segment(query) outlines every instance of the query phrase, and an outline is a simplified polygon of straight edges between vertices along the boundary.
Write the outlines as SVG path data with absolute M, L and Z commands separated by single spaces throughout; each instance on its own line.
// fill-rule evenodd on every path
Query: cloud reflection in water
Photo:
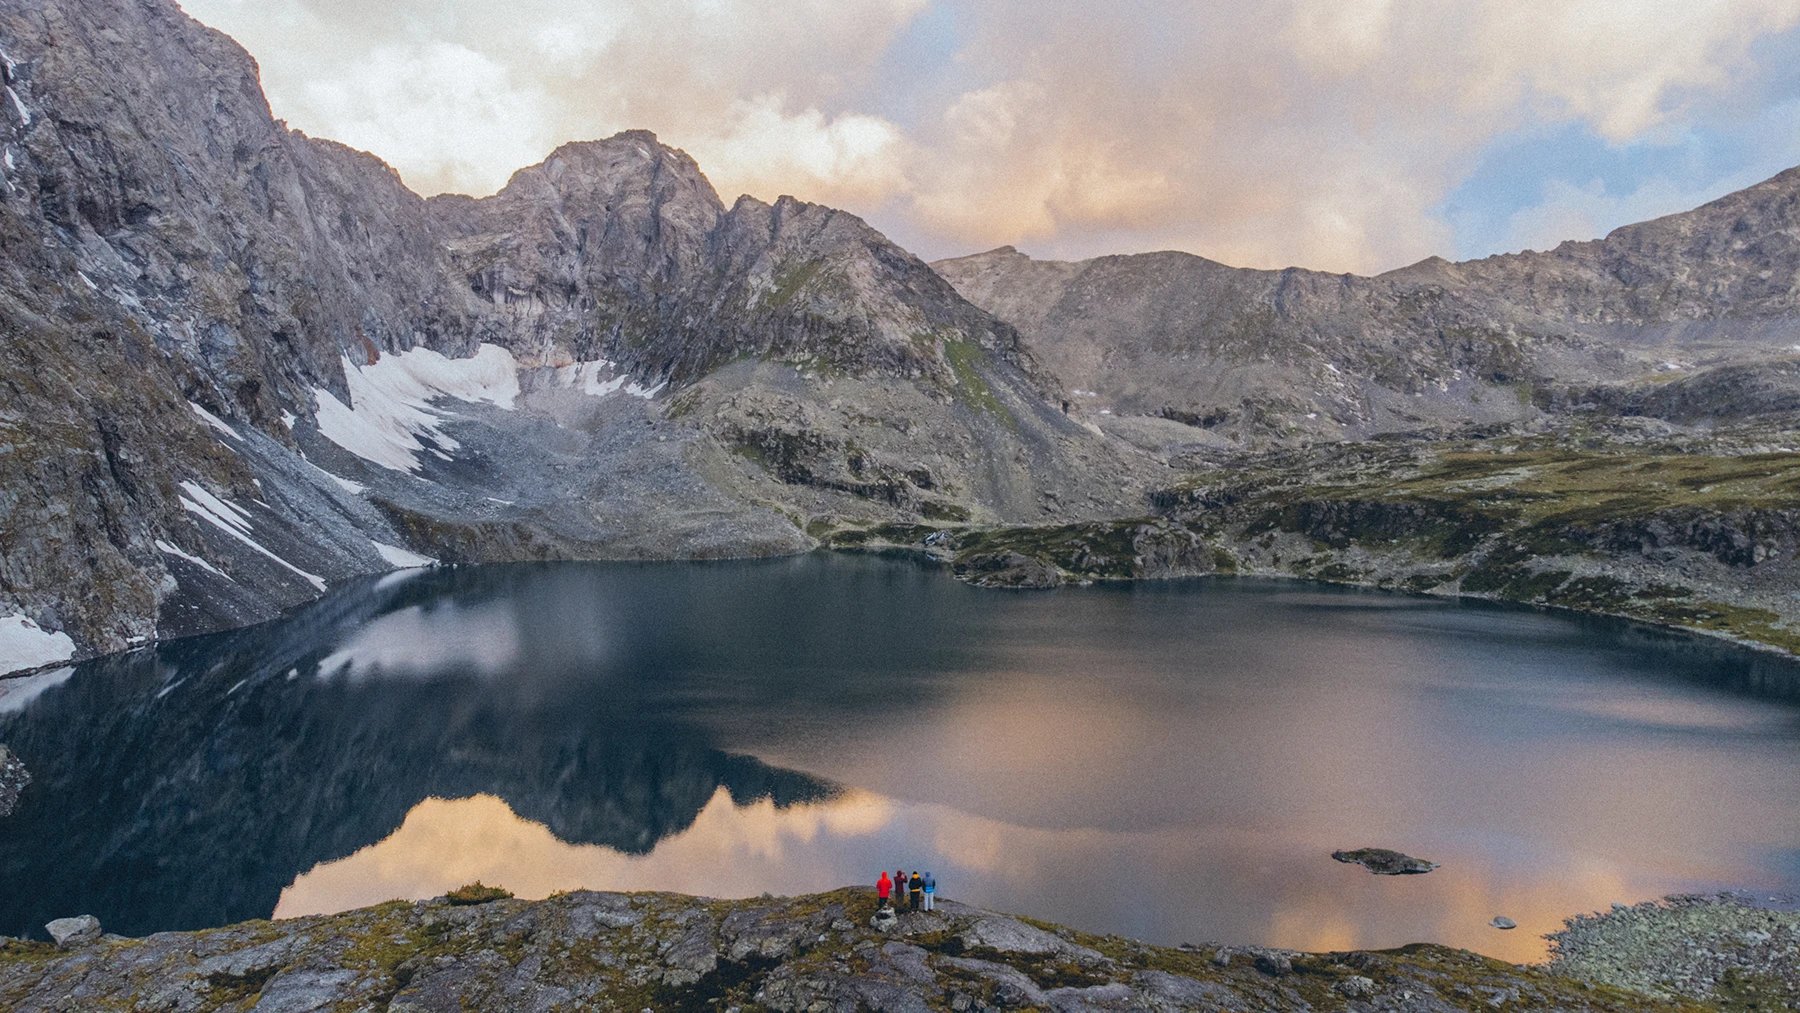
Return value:
M 1273 836 L 1238 831 L 1179 828 L 1126 832 L 1022 827 L 936 805 L 902 802 L 857 790 L 811 804 L 780 806 L 765 798 L 741 806 L 721 787 L 689 826 L 639 856 L 600 845 L 568 843 L 493 795 L 423 800 L 387 839 L 301 873 L 282 893 L 273 916 L 283 918 L 340 911 L 393 899 L 426 899 L 478 880 L 532 900 L 565 890 L 670 891 L 717 897 L 793 894 L 873 880 L 882 867 L 932 868 L 946 896 L 1164 939 L 1177 938 L 1195 910 L 1242 908 L 1235 896 L 1248 888 L 1261 892 L 1266 904 L 1246 918 L 1226 914 L 1231 940 L 1251 939 L 1312 951 L 1383 947 L 1425 937 L 1520 962 L 1543 959 L 1545 934 L 1576 910 L 1603 909 L 1614 899 L 1649 895 L 1669 882 L 1749 872 L 1679 863 L 1650 872 L 1596 855 L 1513 854 L 1498 858 L 1477 848 L 1432 852 L 1446 867 L 1426 877 L 1381 878 L 1329 861 L 1318 849 L 1295 849 Z M 1497 912 L 1515 918 L 1520 929 L 1502 934 L 1485 924 Z M 1231 880 L 1197 871 L 1210 867 L 1232 871 Z M 1147 884 L 1157 901 L 1146 904 Z
M 477 877 L 531 896 L 562 888 L 671 889 L 740 896 L 867 883 L 881 867 L 932 868 L 951 898 L 1164 943 L 1209 939 L 1317 948 L 1447 941 L 1511 959 L 1531 959 L 1564 914 L 1683 890 L 1798 887 L 1800 715 L 1791 701 L 1732 689 L 1770 684 L 1776 662 L 1727 646 L 1575 617 L 1270 582 L 1212 581 L 1005 595 L 965 588 L 937 572 L 883 560 L 819 557 L 722 565 L 548 565 L 443 569 L 336 593 L 279 623 L 91 663 L 0 719 L 0 734 L 39 775 L 21 813 L 0 825 L 0 932 L 32 931 L 50 917 L 85 910 L 130 933 L 440 893 Z M 1444 863 L 1430 876 L 1388 880 L 1329 860 L 1333 848 L 1391 846 Z M 1511 934 L 1486 927 L 1496 913 L 1520 922 Z M 33 802 L 80 797 L 82 809 Z

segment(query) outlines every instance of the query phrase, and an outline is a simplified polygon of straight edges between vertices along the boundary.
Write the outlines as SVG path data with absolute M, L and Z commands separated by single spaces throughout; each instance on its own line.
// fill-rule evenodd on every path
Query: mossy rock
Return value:
M 499 900 L 510 899 L 515 895 L 504 888 L 489 886 L 478 881 L 463 886 L 451 891 L 445 895 L 445 900 L 452 905 L 472 905 L 488 903 Z

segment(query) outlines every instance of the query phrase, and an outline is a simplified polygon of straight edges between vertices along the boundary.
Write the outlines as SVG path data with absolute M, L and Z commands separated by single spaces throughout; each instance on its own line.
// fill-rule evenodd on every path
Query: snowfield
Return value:
M 602 359 L 572 364 L 556 368 L 556 379 L 561 386 L 580 389 L 583 393 L 593 396 L 604 396 L 614 393 L 622 393 L 646 399 L 652 398 L 666 386 L 666 381 L 651 387 L 645 387 L 635 382 L 626 374 L 618 372 L 616 364 Z
M 441 430 L 448 417 L 433 406 L 444 397 L 474 403 L 485 402 L 510 411 L 519 393 L 518 366 L 510 352 L 498 346 L 483 343 L 473 357 L 453 360 L 423 347 L 380 356 L 372 365 L 358 366 L 347 357 L 341 359 L 350 401 L 347 406 L 326 389 L 315 388 L 316 419 L 321 435 L 351 453 L 381 467 L 416 475 L 421 465 L 418 455 L 427 449 L 426 442 L 441 453 L 456 450 L 460 444 Z
M 432 566 L 438 563 L 437 559 L 402 548 L 371 539 L 371 543 L 382 558 L 388 563 L 396 568 L 405 569 Z
M 221 531 L 304 579 L 320 591 L 326 590 L 326 582 L 320 577 L 300 569 L 266 548 L 252 538 L 252 523 L 249 514 L 240 507 L 216 496 L 195 482 L 183 480 L 179 485 L 186 494 L 178 498 L 185 509 L 208 522 Z
M 218 576 L 230 580 L 229 576 L 209 562 L 202 558 L 186 552 L 178 547 L 164 540 L 158 539 L 154 543 L 161 552 L 182 559 Z
M 453 415 L 438 404 L 445 399 L 486 404 L 512 411 L 521 393 L 519 364 L 507 349 L 484 343 L 471 358 L 451 359 L 424 347 L 384 354 L 371 365 L 359 366 L 345 356 L 341 361 L 350 400 L 348 406 L 324 388 L 315 388 L 316 420 L 321 436 L 356 456 L 390 470 L 415 475 L 421 470 L 421 453 L 429 453 L 448 461 L 461 444 L 443 430 Z M 600 359 L 554 367 L 554 385 L 599 397 L 620 393 L 650 400 L 666 386 L 666 381 L 646 388 L 608 360 Z

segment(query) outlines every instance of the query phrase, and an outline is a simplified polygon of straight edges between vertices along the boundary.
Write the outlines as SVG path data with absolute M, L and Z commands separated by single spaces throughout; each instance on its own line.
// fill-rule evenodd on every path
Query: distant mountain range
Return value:
M 378 158 L 291 130 L 271 116 L 251 57 L 165 0 L 17 0 L 0 9 L 0 574 L 0 670 L 28 668 L 270 617 L 338 581 L 433 559 L 686 558 L 797 552 L 821 543 L 913 542 L 938 529 L 969 533 L 1158 519 L 1160 547 L 1123 576 L 1208 571 L 1235 550 L 1162 511 L 1236 455 L 1288 453 L 1299 447 L 1567 433 L 1626 418 L 1701 435 L 1721 426 L 1780 433 L 1800 404 L 1800 169 L 1685 214 L 1619 230 L 1602 240 L 1460 264 L 1432 260 L 1376 277 L 1236 269 L 1178 252 L 1048 263 L 1005 249 L 927 266 L 851 214 L 792 199 L 723 203 L 692 159 L 640 131 L 561 147 L 489 198 L 416 196 Z
M 1236 269 L 1181 252 L 1105 257 L 1074 263 L 1036 261 L 1008 247 L 934 265 L 966 298 L 1019 328 L 1028 346 L 1060 380 L 1119 413 L 1164 415 L 1252 442 L 1272 438 L 1360 438 L 1389 433 L 1425 433 L 1465 424 L 1528 420 L 1592 401 L 1678 422 L 1742 417 L 1800 407 L 1794 368 L 1800 357 L 1800 168 L 1690 212 L 1618 229 L 1603 239 L 1455 264 L 1436 258 L 1371 278 L 1293 269 L 1278 271 Z M 1746 365 L 1760 373 L 1752 397 L 1739 390 Z

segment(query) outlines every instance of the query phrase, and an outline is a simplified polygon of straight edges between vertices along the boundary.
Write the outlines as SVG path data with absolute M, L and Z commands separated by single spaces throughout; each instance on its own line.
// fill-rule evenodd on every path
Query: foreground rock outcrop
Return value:
M 1729 1009 L 1770 1010 L 1800 1009 L 1800 904 L 1794 897 L 1722 896 L 1681 896 L 1629 906 L 1615 904 L 1610 911 L 1568 919 L 1566 929 L 1551 935 L 1554 968 L 1572 975 L 1656 995 L 1694 998 Z
M 1315 954 L 1251 947 L 1155 947 L 1117 937 L 1096 937 L 942 900 L 934 913 L 906 913 L 884 931 L 871 927 L 876 901 L 866 888 L 810 896 L 721 901 L 662 894 L 569 893 L 538 902 L 487 899 L 491 891 L 460 891 L 462 901 L 395 902 L 333 916 L 250 923 L 197 933 L 164 933 L 133 941 L 110 936 L 65 952 L 45 943 L 13 941 L 0 945 L 0 1004 L 17 1013 L 66 1009 L 245 1010 L 695 1010 L 1231 1010 L 1526 1010 L 1619 1011 L 1708 1009 L 1427 944 L 1389 951 Z

